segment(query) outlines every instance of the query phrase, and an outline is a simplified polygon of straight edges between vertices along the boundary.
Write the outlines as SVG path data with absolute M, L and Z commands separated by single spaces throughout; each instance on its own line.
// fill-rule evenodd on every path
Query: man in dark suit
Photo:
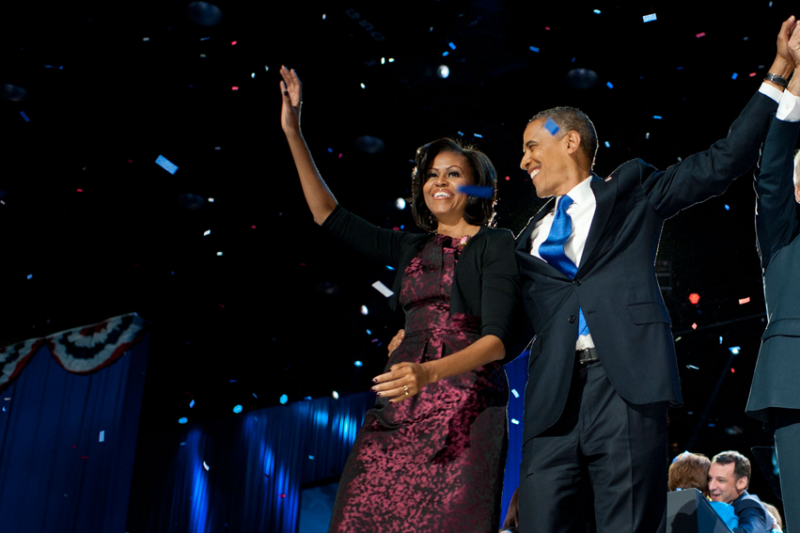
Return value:
M 718 454 L 713 458 L 709 470 L 708 481 L 711 500 L 731 504 L 738 521 L 738 526 L 734 529 L 734 533 L 768 533 L 771 529 L 772 519 L 758 497 L 747 492 L 751 473 L 750 461 L 740 453 L 733 451 L 726 451 Z
M 663 222 L 685 208 L 719 194 L 754 163 L 771 116 L 781 98 L 782 86 L 767 80 L 730 128 L 727 138 L 663 171 L 638 160 L 627 161 L 604 180 L 591 172 L 598 140 L 590 119 L 574 108 L 556 108 L 536 114 L 524 132 L 521 167 L 530 175 L 539 197 L 553 197 L 518 236 L 518 258 L 527 313 L 536 336 L 530 350 L 519 499 L 521 532 L 575 532 L 585 527 L 586 518 L 579 515 L 582 481 L 589 477 L 594 491 L 594 512 L 598 531 L 653 533 L 665 526 L 667 463 L 666 415 L 669 403 L 682 401 L 669 317 L 655 277 L 654 263 Z M 777 55 L 767 77 L 783 79 L 795 68 L 787 44 L 796 22 L 792 16 L 781 28 Z
M 800 176 L 797 157 L 791 157 L 800 131 L 800 75 L 795 72 L 767 134 L 755 183 L 757 199 L 756 212 L 757 244 L 763 272 L 768 324 L 763 336 L 746 412 L 774 427 L 786 524 L 790 532 L 800 529 L 800 391 L 800 279 L 798 275 L 800 263 Z M 790 46 L 796 60 L 800 62 L 800 50 Z

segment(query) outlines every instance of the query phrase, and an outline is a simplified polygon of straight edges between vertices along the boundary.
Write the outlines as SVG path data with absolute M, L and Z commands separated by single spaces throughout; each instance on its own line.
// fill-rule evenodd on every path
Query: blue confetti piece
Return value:
M 333 153 L 333 149 L 329 147 L 328 150 L 329 153 Z
M 390 271 L 394 271 L 396 270 L 395 268 L 388 265 L 386 265 L 386 269 Z
M 592 11 L 596 14 L 601 14 L 601 10 L 597 9 L 595 9 Z
M 545 129 L 547 129 L 550 134 L 554 136 L 559 132 L 560 128 L 556 122 L 555 121 L 548 117 L 548 118 L 544 125 Z
M 311 461 L 315 460 L 314 456 L 312 455 L 310 455 L 308 456 L 309 460 L 313 460 Z
M 32 274 L 28 274 L 27 277 L 28 280 L 32 279 L 33 275 L 32 277 Z
M 610 148 L 610 143 L 609 141 L 605 141 L 605 143 L 604 143 L 607 148 Z
M 516 390 L 517 389 L 512 389 L 511 391 L 515 398 L 519 398 L 520 395 L 519 394 Z
M 452 50 L 456 50 L 456 47 L 454 43 L 452 42 L 451 41 L 448 45 Z
M 656 120 L 662 120 L 662 116 L 655 115 L 652 117 Z
M 442 55 L 444 57 L 448 56 L 449 55 L 449 51 L 445 51 Z
M 483 138 L 483 136 L 481 134 L 475 133 L 472 135 L 476 138 Z
M 359 368 L 363 366 L 363 363 L 360 361 L 358 360 L 354 362 L 354 366 Z
M 169 173 L 174 175 L 178 168 L 178 166 L 174 164 L 167 159 L 163 155 L 159 155 L 155 162 Z
M 195 404 L 195 400 L 193 399 L 192 399 L 189 405 L 190 408 L 193 408 Z
M 103 430 L 102 429 L 99 433 L 99 442 L 104 442 L 105 440 L 105 431 Z
M 576 57 L 573 57 L 571 61 L 571 63 L 574 63 L 576 61 Z
M 710 423 L 709 422 L 708 427 L 715 427 L 715 424 L 714 423 Z
M 286 394 L 282 394 L 279 400 L 282 405 L 285 405 L 287 402 L 288 404 L 288 395 Z
M 30 122 L 30 118 L 28 117 L 24 111 L 20 111 L 19 113 L 22 118 L 27 122 Z
M 235 407 L 234 405 L 233 412 L 236 414 L 241 413 L 243 409 L 242 405 L 236 405 Z
M 366 329 L 366 333 L 369 335 L 372 335 L 372 333 L 370 329 Z
M 609 81 L 610 82 L 606 82 L 608 83 L 606 84 L 609 89 L 613 89 L 613 84 Z
M 304 396 L 304 400 L 308 401 L 312 400 L 312 397 L 310 396 L 306 396 L 305 398 Z
M 730 206 L 726 204 L 725 203 L 724 208 L 727 212 L 728 211 L 730 210 Z
M 537 47 L 531 46 L 529 47 L 531 51 L 538 53 L 541 50 Z
M 458 135 L 463 137 L 464 135 L 464 133 L 460 131 L 456 132 L 458 133 Z
M 646 23 L 657 20 L 657 16 L 654 12 L 653 14 L 643 16 L 643 22 Z
M 186 417 L 181 417 L 178 421 L 179 424 L 186 424 L 188 422 L 188 418 Z
M 738 76 L 738 73 L 733 73 L 731 80 L 732 78 L 732 80 L 736 80 Z
M 480 186 L 468 185 L 466 186 L 461 186 L 457 189 L 460 193 L 475 197 L 482 198 L 492 198 L 494 195 L 494 188 L 490 186 Z
M 677 70 L 681 71 L 682 69 L 683 71 L 684 67 L 680 66 L 676 68 L 678 69 Z
M 519 425 L 519 421 L 517 419 L 513 418 L 510 420 L 512 424 L 517 425 Z

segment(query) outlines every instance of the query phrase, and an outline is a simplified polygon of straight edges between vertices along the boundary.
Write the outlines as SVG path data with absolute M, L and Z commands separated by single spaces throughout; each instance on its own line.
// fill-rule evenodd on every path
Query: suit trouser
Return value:
M 519 500 L 521 533 L 585 533 L 589 519 L 579 512 L 584 506 L 585 492 L 580 489 L 586 476 L 591 480 L 594 496 L 594 515 L 598 533 L 656 533 L 665 531 L 667 464 L 667 402 L 639 405 L 627 403 L 618 395 L 609 382 L 601 363 L 577 364 L 564 412 L 553 427 L 524 443 Z
M 800 532 L 800 410 L 794 409 L 774 409 L 773 418 L 775 428 L 775 439 L 780 477 L 782 500 L 784 511 L 784 530 L 793 533 Z

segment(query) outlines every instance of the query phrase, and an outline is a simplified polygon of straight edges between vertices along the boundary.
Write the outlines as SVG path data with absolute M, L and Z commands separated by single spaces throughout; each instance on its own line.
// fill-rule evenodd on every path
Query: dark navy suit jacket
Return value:
M 739 522 L 739 526 L 732 531 L 735 533 L 769 533 L 771 530 L 771 520 L 758 497 L 750 494 L 745 490 L 738 498 L 731 503 Z
M 535 224 L 552 208 L 554 201 L 547 202 L 517 238 L 517 257 L 523 284 L 523 299 L 536 338 L 531 347 L 525 405 L 524 442 L 552 426 L 559 418 L 566 403 L 574 364 L 579 308 L 583 311 L 599 356 L 611 385 L 627 401 L 637 404 L 665 401 L 681 403 L 681 395 L 678 370 L 669 318 L 656 278 L 654 265 L 663 222 L 685 208 L 724 192 L 733 179 L 747 171 L 755 162 L 771 116 L 776 110 L 777 102 L 757 92 L 731 127 L 727 137 L 717 142 L 708 150 L 691 156 L 665 170 L 659 170 L 639 159 L 626 162 L 604 179 L 594 175 L 591 184 L 597 203 L 589 234 L 575 279 L 570 279 L 555 268 L 530 254 L 530 236 Z
M 756 175 L 755 188 L 757 196 L 756 215 L 757 244 L 763 271 L 768 324 L 763 336 L 746 411 L 753 416 L 769 422 L 769 410 L 776 407 L 800 409 L 800 326 L 800 208 L 795 200 L 793 180 L 793 152 L 800 130 L 800 123 L 782 121 L 775 118 L 771 123 L 764 145 L 759 170 Z

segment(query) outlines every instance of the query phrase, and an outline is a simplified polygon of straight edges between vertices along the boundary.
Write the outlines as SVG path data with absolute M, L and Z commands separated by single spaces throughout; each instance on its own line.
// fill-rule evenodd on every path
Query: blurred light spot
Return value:
M 311 461 L 315 460 L 314 456 L 312 455 L 310 455 L 308 456 L 309 460 L 313 460 Z
M 193 408 L 195 404 L 195 400 L 193 399 L 192 399 L 189 405 L 190 408 Z
M 234 405 L 233 412 L 236 414 L 241 413 L 243 409 L 242 405 L 239 404 L 235 406 Z
M 687 365 L 686 368 L 694 370 L 699 370 L 699 367 L 689 364 L 691 365 Z
M 366 87 L 364 83 L 361 83 L 360 85 L 362 89 L 365 89 Z
M 655 115 L 652 117 L 656 120 L 662 120 L 662 116 L 656 115 Z
M 693 323 L 691 326 L 692 329 L 695 330 L 696 330 L 698 326 L 697 325 L 696 323 Z
M 437 76 L 442 79 L 444 79 L 448 78 L 450 74 L 450 70 L 448 66 L 444 64 L 441 64 L 437 69 Z
M 738 76 L 738 73 L 733 73 L 732 78 L 734 80 L 736 80 Z
M 706 35 L 705 32 L 701 32 L 697 34 L 696 33 L 696 38 L 700 38 L 705 36 Z
M 367 316 L 369 313 L 369 311 L 366 305 L 362 305 L 360 311 L 362 315 Z
M 406 202 L 404 198 L 398 198 L 395 202 L 395 207 L 399 210 L 404 210 L 406 207 Z
M 519 421 L 516 419 L 513 418 L 510 420 L 512 424 L 519 425 Z
M 730 206 L 727 204 L 725 204 L 724 207 L 725 210 L 728 211 L 730 210 Z
M 370 329 L 366 329 L 366 333 L 369 335 L 372 335 L 372 333 Z
M 179 425 L 180 424 L 186 424 L 188 422 L 188 418 L 187 417 L 183 417 L 178 420 Z
M 103 430 L 102 429 L 99 433 L 99 442 L 104 442 L 105 440 L 105 431 Z
M 210 466 L 204 461 L 203 462 L 203 466 L 206 471 L 208 471 L 210 470 Z
M 541 50 L 537 47 L 531 46 L 529 46 L 529 49 L 533 52 L 539 53 L 538 52 Z
M 204 236 L 206 236 L 210 235 L 211 231 L 210 229 L 204 232 Z
M 339 394 L 336 390 L 332 391 L 332 397 L 337 400 L 339 399 Z
M 447 57 L 449 55 L 449 51 L 445 51 L 442 55 L 443 57 Z
M 285 405 L 287 402 L 288 404 L 288 395 L 286 394 L 282 394 L 279 400 L 282 405 Z
M 213 203 L 215 202 L 215 199 L 213 197 L 209 197 L 208 200 L 208 202 Z
M 737 355 L 739 354 L 741 350 L 740 346 L 733 346 L 728 348 L 732 355 Z
M 360 361 L 358 360 L 354 362 L 354 366 L 359 368 L 363 366 L 363 363 Z
M 609 89 L 613 89 L 613 84 L 609 81 L 610 82 L 606 82 L 608 83 L 606 84 Z
M 217 256 L 223 256 L 223 252 L 222 251 L 218 251 L 217 254 Z
M 694 305 L 698 304 L 698 301 L 699 303 L 701 296 L 697 293 L 691 293 L 688 298 L 690 302 Z
M 519 398 L 519 393 L 515 390 L 517 389 L 512 389 L 511 391 L 515 398 Z
M 28 274 L 27 277 L 28 280 L 32 279 L 33 275 L 32 274 Z
M 597 9 L 595 9 L 592 11 L 596 14 L 601 14 L 601 10 Z

